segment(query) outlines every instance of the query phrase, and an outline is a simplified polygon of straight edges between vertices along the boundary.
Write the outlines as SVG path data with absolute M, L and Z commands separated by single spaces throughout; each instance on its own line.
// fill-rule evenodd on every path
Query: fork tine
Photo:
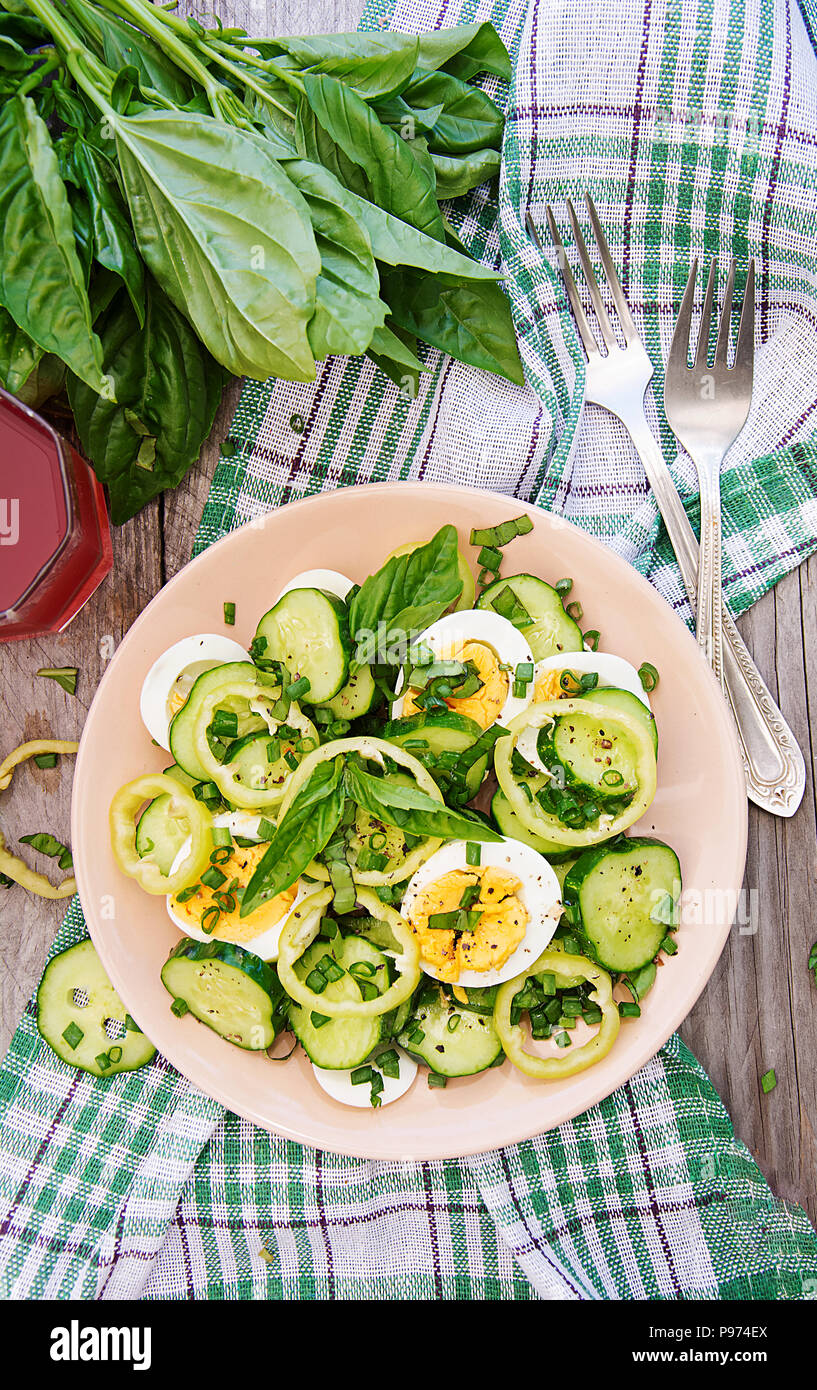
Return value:
M 610 250 L 593 201 L 589 193 L 585 192 L 585 200 L 599 254 L 611 293 L 621 324 L 625 342 L 629 343 L 638 337 L 637 332 Z
M 599 350 L 583 309 L 572 272 L 568 263 L 564 246 L 551 207 L 547 205 L 546 214 L 551 237 L 557 252 L 559 267 L 571 307 L 588 359 L 599 356 Z
M 583 235 L 571 200 L 567 199 L 567 206 L 575 243 L 604 341 L 609 349 L 617 346 L 615 335 L 605 307 Z
M 752 257 L 749 264 L 738 335 L 734 366 L 743 369 L 752 368 L 754 353 L 755 308 L 755 263 Z
M 689 341 L 692 313 L 698 269 L 698 257 L 693 262 L 679 312 L 668 356 L 667 371 L 688 367 Z
M 735 259 L 731 258 L 718 333 L 714 362 L 716 366 L 726 366 L 730 335 L 732 304 L 734 292 L 735 268 Z
M 694 367 L 699 370 L 706 369 L 715 279 L 717 271 L 717 258 L 712 259 L 710 266 L 702 312 Z

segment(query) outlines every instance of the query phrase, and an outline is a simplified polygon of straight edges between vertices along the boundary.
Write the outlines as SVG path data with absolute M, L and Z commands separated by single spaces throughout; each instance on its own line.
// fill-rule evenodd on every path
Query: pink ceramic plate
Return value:
M 368 1157 L 442 1158 L 480 1151 L 530 1137 L 584 1111 L 622 1084 L 653 1055 L 684 1019 L 707 982 L 725 943 L 743 872 L 747 833 L 747 806 L 736 738 L 725 703 L 691 636 L 655 590 L 627 564 L 594 539 L 558 518 L 495 493 L 432 485 L 385 484 L 344 489 L 294 503 L 228 536 L 191 563 L 166 586 L 136 621 L 112 661 L 89 712 L 76 766 L 72 831 L 80 896 L 93 941 L 126 1006 L 164 1055 L 200 1089 L 258 1125 L 313 1146 Z M 399 544 L 430 537 L 443 523 L 456 523 L 464 553 L 475 563 L 469 531 L 518 515 L 524 508 L 535 520 L 534 530 L 511 543 L 505 564 L 506 572 L 530 571 L 552 582 L 571 574 L 587 628 L 601 629 L 603 649 L 624 656 L 636 666 L 648 659 L 662 674 L 654 701 L 660 736 L 658 797 L 636 830 L 665 838 L 680 855 L 685 889 L 678 955 L 661 969 L 639 1019 L 623 1026 L 612 1052 L 594 1068 L 556 1084 L 537 1083 L 508 1065 L 429 1091 L 422 1076 L 403 1099 L 377 1112 L 343 1107 L 321 1091 L 302 1052 L 281 1064 L 231 1046 L 191 1018 L 175 1018 L 159 971 L 177 937 L 162 900 L 149 897 L 117 870 L 110 850 L 107 820 L 109 802 L 119 785 L 145 771 L 161 770 L 169 758 L 152 744 L 139 719 L 139 695 L 144 676 L 160 652 L 189 633 L 223 630 L 223 601 L 236 603 L 236 624 L 229 634 L 248 646 L 259 619 L 288 579 L 304 569 L 330 566 L 361 582 Z

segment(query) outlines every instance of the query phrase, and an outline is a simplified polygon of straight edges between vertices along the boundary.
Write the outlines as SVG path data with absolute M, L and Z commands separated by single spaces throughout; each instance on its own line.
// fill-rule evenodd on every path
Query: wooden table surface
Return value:
M 817 561 L 813 560 L 785 578 L 740 621 L 741 632 L 803 748 L 810 775 L 803 804 L 792 820 L 781 820 L 750 808 L 746 896 L 749 927 L 736 924 L 710 983 L 681 1030 L 682 1036 L 705 1066 L 731 1114 L 738 1137 L 749 1146 L 778 1195 L 803 1204 L 817 1223 L 817 991 L 806 967 L 809 948 L 817 937 L 814 762 L 817 713 Z M 187 562 L 214 466 L 238 393 L 237 382 L 229 389 L 200 462 L 176 491 L 151 504 L 114 535 L 114 569 L 64 635 L 0 647 L 0 700 L 4 709 L 0 758 L 21 741 L 41 737 L 77 738 L 106 661 L 140 611 L 161 586 Z M 14 889 L 0 894 L 0 1045 L 4 1049 L 35 983 L 66 907 L 64 903 L 47 903 Z M 68 841 L 72 759 L 62 759 L 55 771 L 26 766 L 0 800 L 0 826 L 10 841 L 23 834 L 46 829 Z M 217 7 L 225 24 L 240 24 L 254 34 L 321 32 L 355 29 L 362 6 L 359 0 L 221 0 Z M 34 673 L 41 666 L 77 665 L 81 674 L 75 699 Z M 759 1076 L 774 1066 L 777 1089 L 763 1096 Z M 53 865 L 37 857 L 39 867 L 53 873 Z

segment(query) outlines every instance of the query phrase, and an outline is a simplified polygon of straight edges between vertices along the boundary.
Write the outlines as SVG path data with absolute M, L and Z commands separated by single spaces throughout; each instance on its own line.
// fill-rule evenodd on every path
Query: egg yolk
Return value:
M 212 934 L 214 938 L 240 944 L 250 942 L 280 922 L 292 905 L 297 895 L 297 883 L 259 906 L 244 918 L 240 917 L 240 902 L 235 896 L 237 890 L 247 885 L 268 846 L 261 844 L 245 848 L 235 846 L 229 859 L 217 866 L 226 878 L 216 889 L 200 883 L 195 894 L 181 903 L 176 895 L 171 899 L 174 916 L 201 930 L 201 918 L 212 906 L 221 909 Z M 222 905 L 229 900 L 230 889 L 235 900 L 235 907 L 225 911 Z M 234 880 L 239 881 L 231 889 Z
M 484 972 L 498 968 L 506 962 L 523 939 L 530 919 L 529 914 L 517 895 L 522 881 L 511 873 L 493 866 L 450 871 L 420 891 L 412 905 L 409 923 L 418 940 L 422 961 L 434 968 L 443 982 L 456 983 L 462 970 Z M 431 915 L 459 910 L 465 888 L 479 885 L 479 895 L 467 909 L 481 914 L 474 928 L 460 932 L 429 926 Z
M 501 714 L 508 695 L 509 685 L 508 674 L 500 669 L 500 660 L 494 651 L 483 643 L 472 641 L 467 642 L 437 653 L 437 659 L 473 663 L 482 685 L 474 695 L 458 698 L 454 695 L 444 701 L 448 708 L 473 720 L 484 730 L 494 724 Z M 403 707 L 403 715 L 407 716 L 420 712 L 413 693 L 408 691 Z

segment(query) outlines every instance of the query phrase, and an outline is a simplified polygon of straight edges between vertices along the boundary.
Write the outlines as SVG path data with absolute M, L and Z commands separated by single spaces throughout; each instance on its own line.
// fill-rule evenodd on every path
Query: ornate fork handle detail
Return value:
M 793 815 L 800 803 L 804 781 L 804 762 L 800 748 L 761 676 L 725 604 L 721 611 L 723 638 L 723 678 L 726 694 L 736 722 L 750 799 L 762 808 L 778 814 Z M 689 600 L 694 610 L 696 603 L 699 552 L 697 540 L 671 476 L 645 418 L 637 422 L 631 418 L 624 422 L 640 457 L 674 549 Z

